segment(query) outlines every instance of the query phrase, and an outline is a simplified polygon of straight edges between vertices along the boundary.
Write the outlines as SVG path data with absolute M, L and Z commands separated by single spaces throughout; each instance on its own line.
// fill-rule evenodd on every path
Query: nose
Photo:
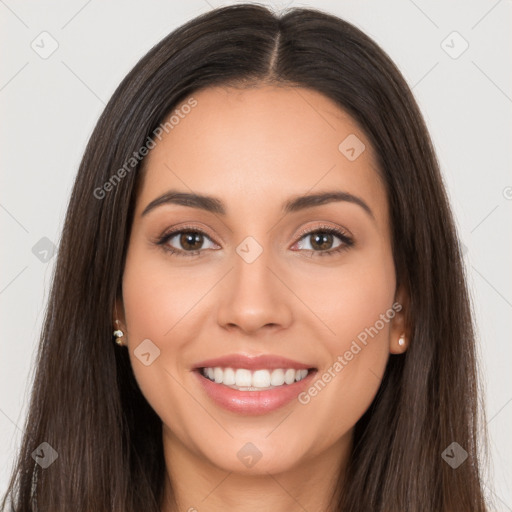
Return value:
M 264 250 L 256 260 L 249 263 L 235 253 L 233 267 L 219 287 L 217 318 L 218 324 L 226 330 L 239 330 L 247 334 L 252 334 L 270 329 L 277 330 L 288 327 L 292 321 L 291 301 L 294 299 L 293 294 L 287 286 L 285 277 L 277 264 L 272 262 L 270 251 Z

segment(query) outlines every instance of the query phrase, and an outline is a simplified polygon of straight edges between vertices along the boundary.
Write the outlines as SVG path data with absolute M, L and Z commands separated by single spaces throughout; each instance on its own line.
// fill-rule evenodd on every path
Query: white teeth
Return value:
M 250 387 L 252 384 L 252 376 L 250 371 L 246 369 L 237 369 L 235 373 L 235 385 L 239 387 Z M 221 372 L 222 372 L 222 369 L 218 368 Z
M 255 387 L 262 388 L 269 387 L 271 383 L 271 378 L 269 370 L 258 370 L 253 373 L 252 378 L 252 386 Z
M 221 368 L 216 367 L 213 372 L 214 374 L 214 381 L 217 383 L 222 383 L 223 381 L 223 372 Z
M 292 384 L 295 380 L 296 374 L 297 372 L 296 371 L 292 369 L 287 369 L 284 375 L 284 379 L 286 384 Z
M 223 384 L 231 386 L 236 384 L 235 371 L 231 368 L 226 368 L 223 373 L 223 377 L 222 380 Z
M 296 373 L 295 380 L 297 381 L 301 380 L 305 377 L 307 376 L 308 371 L 304 369 L 302 369 Z
M 270 384 L 273 386 L 280 386 L 284 384 L 285 380 L 285 376 L 284 371 L 280 369 L 277 369 L 272 372 L 270 379 Z
M 216 368 L 202 368 L 202 374 L 209 379 L 219 384 L 223 384 L 234 389 L 248 391 L 272 389 L 285 384 L 290 385 L 305 378 L 308 374 L 308 369 L 302 369 L 298 370 L 292 369 L 278 369 L 270 370 L 262 369 L 252 372 L 247 369 L 239 369 L 215 367 Z

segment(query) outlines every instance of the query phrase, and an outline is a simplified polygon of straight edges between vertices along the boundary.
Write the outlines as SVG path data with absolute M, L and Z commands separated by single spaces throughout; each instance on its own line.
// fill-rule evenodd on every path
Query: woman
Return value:
M 40 347 L 36 378 L 22 448 L 7 496 L 12 510 L 162 511 L 197 510 L 420 511 L 485 511 L 477 457 L 477 385 L 473 326 L 457 235 L 433 148 L 420 112 L 403 77 L 385 53 L 361 31 L 334 16 L 311 9 L 294 9 L 279 17 L 257 4 L 215 9 L 177 29 L 152 49 L 123 80 L 105 109 L 87 146 L 70 200 Z

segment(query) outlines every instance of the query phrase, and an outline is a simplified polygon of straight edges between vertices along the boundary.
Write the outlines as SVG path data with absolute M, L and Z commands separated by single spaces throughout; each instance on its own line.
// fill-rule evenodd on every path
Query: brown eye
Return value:
M 184 250 L 200 250 L 204 240 L 202 233 L 196 232 L 182 232 L 179 238 L 179 241 Z
M 172 254 L 183 256 L 194 256 L 199 254 L 205 249 L 216 249 L 218 247 L 211 239 L 208 235 L 197 229 L 180 229 L 164 235 L 157 241 L 157 245 L 161 246 L 167 251 Z M 207 247 L 203 247 L 206 243 Z M 208 247 L 208 243 L 211 245 Z
M 329 233 L 317 232 L 317 233 L 309 235 L 311 242 L 311 246 L 316 250 L 327 250 L 332 248 L 333 240 L 333 235 Z
M 317 252 L 324 252 L 336 249 L 340 246 L 344 245 L 345 238 L 339 235 L 336 235 L 329 231 L 325 230 L 315 230 L 317 231 L 312 231 L 304 235 L 299 242 L 299 248 Z M 335 240 L 337 237 L 338 241 Z
M 319 228 L 302 233 L 302 236 L 296 244 L 299 249 L 305 250 L 313 255 L 317 256 L 332 255 L 348 249 L 354 245 L 354 242 L 352 238 L 342 231 L 332 227 L 327 227 L 323 228 Z

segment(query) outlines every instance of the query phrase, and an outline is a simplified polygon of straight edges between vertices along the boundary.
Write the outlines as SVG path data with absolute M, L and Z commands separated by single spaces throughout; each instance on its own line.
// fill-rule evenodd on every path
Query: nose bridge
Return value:
M 273 265 L 273 255 L 267 238 L 260 243 L 254 236 L 247 236 L 236 248 L 233 257 L 233 276 L 234 286 L 236 293 L 244 295 L 248 292 L 250 296 L 252 287 L 256 293 L 263 292 L 268 295 L 276 295 L 270 293 L 273 286 L 272 279 L 273 275 L 270 269 Z
M 219 297 L 218 320 L 219 324 L 226 326 L 236 325 L 243 330 L 249 332 L 269 324 L 283 326 L 288 325 L 291 319 L 291 313 L 288 301 L 286 297 L 286 288 L 275 274 L 278 268 L 267 237 L 261 236 L 260 241 L 252 236 L 248 236 L 236 247 L 233 256 L 232 270 L 222 288 L 221 297 Z

